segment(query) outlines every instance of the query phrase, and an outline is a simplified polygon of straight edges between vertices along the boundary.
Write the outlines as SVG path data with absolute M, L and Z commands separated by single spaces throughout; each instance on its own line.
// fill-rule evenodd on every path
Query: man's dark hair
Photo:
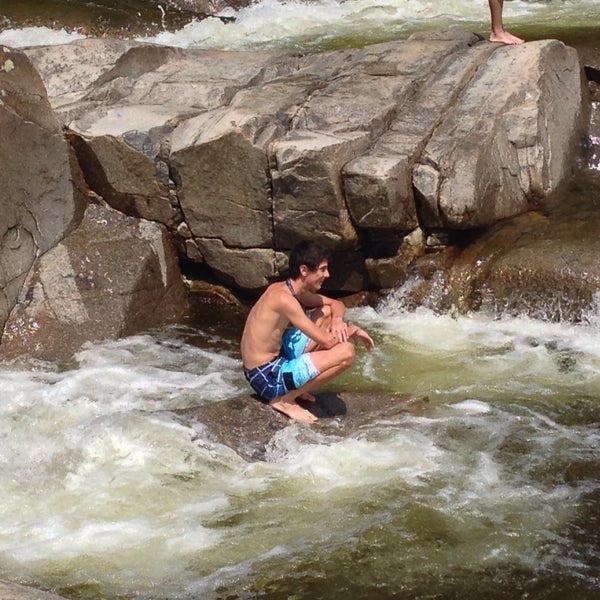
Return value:
M 296 245 L 291 252 L 289 260 L 289 276 L 293 279 L 297 279 L 300 275 L 300 265 L 306 265 L 310 271 L 315 271 L 324 260 L 329 261 L 330 257 L 329 251 L 319 244 L 308 240 L 304 240 Z

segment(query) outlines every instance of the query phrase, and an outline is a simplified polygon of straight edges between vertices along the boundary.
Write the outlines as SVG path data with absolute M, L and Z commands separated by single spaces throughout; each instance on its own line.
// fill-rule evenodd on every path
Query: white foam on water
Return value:
M 0 32 L 0 44 L 15 48 L 50 45 L 60 45 L 87 37 L 75 31 L 69 32 L 64 29 L 57 30 L 44 27 L 28 27 L 19 29 L 6 29 Z
M 366 363 L 376 379 L 384 379 L 386 373 L 394 379 L 399 389 L 422 393 L 435 393 L 442 385 L 446 392 L 453 390 L 455 394 L 463 397 L 475 388 L 502 392 L 551 394 L 558 390 L 575 389 L 588 395 L 600 392 L 600 331 L 597 307 L 580 323 L 549 323 L 525 317 L 509 317 L 497 318 L 479 313 L 461 315 L 439 314 L 423 307 L 410 312 L 402 308 L 401 293 L 398 298 L 391 297 L 381 310 L 366 309 L 353 313 L 365 328 L 375 332 L 379 339 L 379 353 L 372 362 Z
M 447 28 L 465 28 L 486 35 L 489 30 L 489 13 L 487 3 L 481 0 L 451 0 L 445 3 L 434 0 L 320 0 L 308 3 L 299 1 L 263 0 L 238 11 L 229 9 L 214 17 L 192 22 L 175 32 L 166 31 L 154 36 L 137 38 L 144 41 L 172 46 L 235 50 L 265 48 L 295 48 L 316 47 L 341 39 L 354 39 L 362 41 L 378 41 L 402 38 L 417 30 Z M 530 2 L 526 0 L 514 0 L 504 5 L 504 20 L 506 26 L 523 23 L 529 25 L 574 27 L 587 25 L 599 16 L 600 8 L 595 0 L 581 0 L 577 2 Z M 0 33 L 0 43 L 15 47 L 66 43 L 84 37 L 76 32 L 56 31 L 43 27 L 30 27 L 21 29 L 7 29 Z M 227 17 L 234 21 L 225 23 L 219 17 Z
M 442 3 L 432 0 L 347 0 L 343 2 L 332 0 L 322 0 L 308 3 L 297 1 L 264 0 L 238 11 L 227 10 L 221 15 L 233 18 L 233 22 L 226 23 L 215 17 L 192 23 L 174 33 L 166 32 L 146 39 L 155 43 L 185 47 L 214 48 L 236 50 L 263 47 L 302 47 L 306 45 L 322 44 L 339 38 L 372 39 L 381 40 L 383 31 L 389 36 L 405 36 L 420 28 L 435 28 L 456 26 L 465 23 L 489 28 L 489 13 L 485 4 L 476 0 L 451 1 Z M 506 19 L 529 14 L 537 8 L 526 2 L 512 2 L 506 6 Z
M 385 439 L 373 439 L 366 435 L 333 441 L 329 438 L 324 438 L 314 443 L 307 443 L 300 434 L 303 430 L 293 426 L 283 430 L 273 438 L 268 455 L 268 460 L 278 465 L 276 469 L 285 472 L 285 476 L 301 479 L 308 485 L 313 486 L 321 493 L 340 488 L 360 487 L 380 484 L 388 480 L 392 474 L 400 474 L 408 480 L 412 480 L 435 469 L 438 451 L 430 439 L 415 432 L 401 432 L 390 426 L 388 434 L 377 436 Z
M 551 542 L 553 530 L 570 519 L 586 481 L 565 484 L 535 474 L 554 462 L 584 460 L 598 443 L 597 427 L 561 423 L 538 397 L 561 398 L 563 392 L 595 395 L 599 392 L 600 354 L 595 312 L 580 326 L 474 315 L 453 318 L 426 310 L 404 312 L 391 304 L 378 311 L 366 308 L 349 311 L 349 317 L 373 333 L 378 349 L 371 354 L 360 351 L 353 376 L 360 386 L 377 382 L 396 392 L 402 385 L 414 392 L 415 382 L 432 395 L 429 407 L 365 424 L 347 433 L 342 416 L 339 429 L 290 423 L 271 439 L 265 462 L 247 462 L 232 450 L 211 441 L 203 424 L 178 419 L 169 411 L 215 401 L 248 391 L 238 357 L 192 346 L 172 332 L 138 336 L 105 344 L 89 345 L 77 355 L 77 365 L 65 372 L 54 368 L 17 370 L 5 364 L 0 370 L 0 490 L 0 555 L 9 570 L 42 581 L 58 571 L 63 585 L 84 585 L 92 578 L 108 593 L 166 598 L 184 590 L 202 590 L 218 579 L 245 577 L 272 559 L 314 554 L 322 544 L 336 548 L 378 522 L 384 512 L 397 521 L 410 503 L 436 511 L 442 522 L 467 524 L 459 551 L 466 564 L 479 565 L 502 561 L 536 561 L 535 548 Z M 410 546 L 406 557 L 422 556 L 423 548 Z
M 468 399 L 463 401 L 455 403 L 451 405 L 453 409 L 464 412 L 464 413 L 473 415 L 480 414 L 487 414 L 492 410 L 489 404 L 478 400 Z
M 229 478 L 226 472 L 215 477 L 215 466 L 225 470 L 232 459 L 231 453 L 218 456 L 210 444 L 197 442 L 203 426 L 183 426 L 167 411 L 210 402 L 240 392 L 239 360 L 223 354 L 203 350 L 178 341 L 137 335 L 127 340 L 89 347 L 78 354 L 79 367 L 68 371 L 16 371 L 5 365 L 0 372 L 0 488 L 4 491 L 0 512 L 0 554 L 20 564 L 54 564 L 70 560 L 118 554 L 132 557 L 154 551 L 158 554 L 155 566 L 149 570 L 166 575 L 171 567 L 160 568 L 162 556 L 172 552 L 177 539 L 179 548 L 208 548 L 220 541 L 220 533 L 204 528 L 199 520 L 229 503 L 220 488 Z M 181 495 L 171 484 L 203 478 L 208 489 Z

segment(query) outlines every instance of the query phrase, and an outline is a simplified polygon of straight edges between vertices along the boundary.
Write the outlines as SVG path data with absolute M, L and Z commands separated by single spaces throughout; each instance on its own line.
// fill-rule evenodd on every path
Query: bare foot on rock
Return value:
M 524 43 L 524 40 L 506 31 L 497 32 L 497 33 L 491 32 L 489 39 L 490 42 L 506 44 L 507 45 L 516 45 Z
M 274 409 L 289 417 L 291 419 L 303 422 L 313 423 L 319 420 L 318 418 L 307 410 L 298 405 L 295 400 L 291 401 L 275 400 L 268 405 Z

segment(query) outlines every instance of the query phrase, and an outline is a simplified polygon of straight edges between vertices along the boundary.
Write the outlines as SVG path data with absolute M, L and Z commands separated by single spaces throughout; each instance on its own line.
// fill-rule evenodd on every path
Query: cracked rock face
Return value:
M 0 346 L 0 358 L 10 359 L 23 355 L 44 360 L 69 359 L 84 342 L 118 338 L 160 325 L 181 315 L 187 305 L 176 256 L 167 238 L 166 230 L 160 224 L 124 216 L 117 211 L 92 204 L 87 208 L 81 225 L 36 261 L 23 287 L 18 303 L 7 320 Z
M 50 106 L 42 80 L 24 53 L 0 45 L 0 160 L 2 179 L 0 194 L 0 325 L 4 323 L 16 300 L 24 280 L 36 257 L 53 247 L 79 217 L 79 208 L 71 179 L 69 160 L 69 148 L 62 134 L 61 127 Z
M 585 126 L 588 103 L 577 52 L 557 41 L 543 41 L 508 47 L 482 42 L 470 33 L 455 31 L 418 34 L 407 40 L 354 49 L 304 54 L 280 52 L 228 52 L 189 50 L 87 40 L 60 47 L 27 50 L 47 85 L 58 117 L 67 125 L 84 175 L 93 190 L 119 211 L 167 224 L 187 260 L 205 264 L 227 285 L 254 291 L 265 287 L 285 266 L 285 253 L 301 238 L 315 239 L 344 257 L 345 273 L 329 282 L 329 289 L 357 291 L 380 280 L 394 284 L 394 275 L 377 273 L 377 259 L 405 271 L 412 254 L 403 247 L 411 232 L 445 232 L 477 229 L 529 210 L 551 193 L 570 174 L 575 147 Z M 377 249 L 364 245 L 375 238 L 391 240 Z

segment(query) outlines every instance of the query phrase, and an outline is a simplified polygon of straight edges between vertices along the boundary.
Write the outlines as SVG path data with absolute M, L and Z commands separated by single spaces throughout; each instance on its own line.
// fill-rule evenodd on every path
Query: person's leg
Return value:
M 488 0 L 491 18 L 491 33 L 489 39 L 492 42 L 514 45 L 519 44 L 524 42 L 524 40 L 504 30 L 502 12 L 503 14 L 503 0 Z
M 349 325 L 348 330 L 348 339 L 355 345 L 360 341 L 364 344 L 365 348 L 370 351 L 373 349 L 374 345 L 373 341 L 369 335 L 362 329 L 355 325 Z M 327 329 L 331 326 L 331 313 L 328 307 L 323 307 L 323 313 L 316 315 L 315 322 L 320 326 Z M 323 379 L 308 387 L 302 386 L 302 392 L 296 396 L 295 400 L 301 400 L 311 402 L 316 402 L 315 396 L 308 391 L 318 384 L 323 382 Z M 306 346 L 304 353 L 311 353 L 311 357 L 315 357 L 315 352 L 318 352 L 318 347 L 315 343 L 311 341 Z M 347 368 L 347 366 L 338 371 L 330 372 L 325 380 L 332 378 Z M 317 356 L 316 360 L 321 360 Z M 324 372 L 320 368 L 319 371 Z
M 283 354 L 289 359 L 297 358 L 303 354 L 309 354 L 319 350 L 318 344 L 297 330 L 288 331 L 284 337 Z M 319 327 L 324 330 L 328 330 L 331 326 L 331 309 L 327 306 L 323 306 L 312 310 L 309 316 L 312 321 Z M 301 400 L 309 402 L 316 402 L 315 396 L 307 391 L 304 391 L 296 397 L 296 400 Z
M 286 394 L 275 399 L 269 403 L 271 407 L 293 419 L 308 422 L 314 422 L 319 419 L 297 403 L 297 399 L 306 400 L 305 395 L 313 388 L 337 376 L 350 367 L 354 360 L 355 354 L 355 348 L 353 342 L 343 342 L 328 350 L 315 351 L 309 354 L 311 361 L 319 374 L 299 388 L 292 390 Z

